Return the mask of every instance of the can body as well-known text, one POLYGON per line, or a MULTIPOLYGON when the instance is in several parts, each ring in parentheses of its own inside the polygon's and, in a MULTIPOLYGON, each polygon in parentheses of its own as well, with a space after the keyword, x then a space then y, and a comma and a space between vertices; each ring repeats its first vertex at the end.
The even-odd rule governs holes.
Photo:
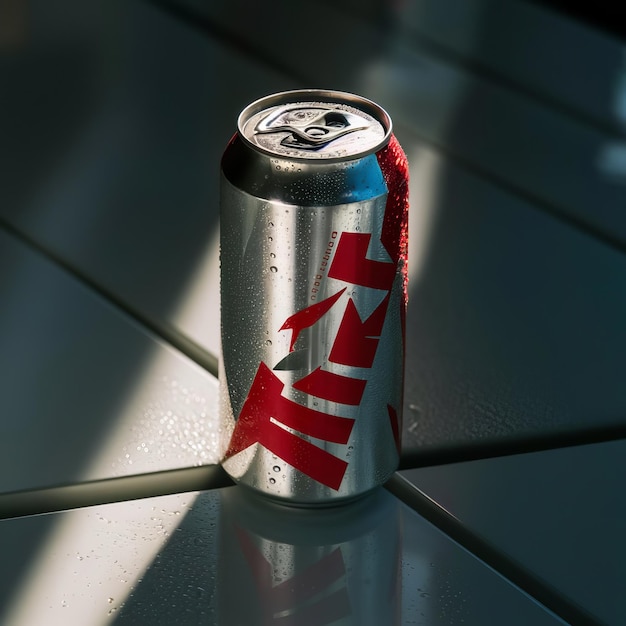
POLYGON ((298 505, 324 505, 356 497, 383 483, 397 467, 400 446, 406 293, 407 168, 403 153, 391 133, 390 124, 368 101, 332 92, 286 92, 254 103, 240 116, 239 129, 222 158, 220 223, 222 358, 220 364, 220 402, 223 467, 238 482, 274 498, 298 505), (367 136, 369 124, 379 123, 378 135, 367 136), (324 132, 331 140, 314 143, 324 132), (342 108, 347 97, 351 98, 349 108, 342 108), (365 118, 358 117, 361 103, 365 118))

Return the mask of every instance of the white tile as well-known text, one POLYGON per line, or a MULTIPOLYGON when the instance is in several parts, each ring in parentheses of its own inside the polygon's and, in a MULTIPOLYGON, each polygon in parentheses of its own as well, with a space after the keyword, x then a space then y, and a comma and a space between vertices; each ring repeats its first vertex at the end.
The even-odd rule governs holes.
MULTIPOLYGON (((70 512, 22 518, 0 522, 3 557, 0 573, 2 592, 0 607, 0 622, 7 624, 29 626, 36 624, 80 624, 88 626, 114 623, 122 606, 133 590, 140 586, 147 569, 158 567, 160 553, 186 516, 197 494, 175 495, 93 507, 70 512)), ((211 557, 214 531, 208 526, 215 518, 213 501, 210 496, 205 502, 207 525, 195 537, 194 551, 187 554, 187 565, 194 564, 193 578, 181 582, 197 598, 203 589, 209 590, 215 573, 215 561, 211 557)))
POLYGON ((481 626, 488 623, 555 625, 563 623, 385 491, 348 506, 315 510, 290 509, 251 500, 236 487, 217 491, 169 496, 0 522, 0 544, 4 558, 0 564, 1 590, 0 619, 14 626, 73 623, 89 626, 97 624, 266 624, 280 617, 302 625, 335 622, 358 625, 455 623, 481 626))
POLYGON ((60 484, 217 462, 217 383, 215 378, 173 349, 159 342, 135 323, 49 261, 0 231, 0 395, 3 409, 0 418, 0 492, 39 488, 60 484))

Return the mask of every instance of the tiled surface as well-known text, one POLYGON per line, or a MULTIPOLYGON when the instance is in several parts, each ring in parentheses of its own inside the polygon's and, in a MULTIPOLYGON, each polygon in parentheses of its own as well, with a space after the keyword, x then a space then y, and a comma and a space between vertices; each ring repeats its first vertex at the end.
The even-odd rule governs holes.
MULTIPOLYGON (((405 466, 511 448, 624 435, 625 260, 617 248, 626 239, 621 48, 612 40, 526 3, 471 0, 455 13, 447 2, 366 3, 351 13, 327 2, 273 4, 176 0, 56 4, 13 1, 0 4, 0 135, 0 399, 0 492, 120 476, 119 480, 75 485, 96 490, 89 502, 131 498, 120 504, 0 521, 0 624, 207 623, 329 623, 335 618, 355 624, 542 624, 563 623, 514 585, 513 566, 536 581, 525 589, 555 611, 567 604, 598 623, 621 624, 626 616, 623 601, 623 441, 407 471, 409 495, 432 499, 433 522, 478 538, 466 550, 386 491, 364 505, 326 511, 281 512, 252 505, 237 488, 133 501, 185 481, 148 472, 216 462, 215 379, 170 345, 186 346, 199 363, 218 355, 217 169, 221 153, 243 104, 265 93, 312 83, 361 92, 387 106, 412 165, 411 276, 404 438, 405 466), (303 19, 323 16, 323 45, 302 45, 303 19), (559 213, 578 223, 576 228, 548 214, 559 213)), ((51 509, 80 504, 81 490, 60 487, 41 500, 51 509)))
POLYGON ((405 471, 401 474, 462 526, 508 556, 548 587, 588 613, 592 622, 618 625, 626 622, 626 598, 623 591, 626 578, 626 544, 624 537, 626 514, 626 497, 623 484, 626 440, 598 444, 405 471))
MULTIPOLYGON (((31 94, 16 78, 21 70, 35 77, 73 68, 67 84, 55 97, 46 118, 49 134, 39 134, 34 111, 20 124, 7 127, 16 165, 6 169, 0 213, 21 230, 159 327, 189 338, 206 353, 219 354, 217 179, 219 158, 242 104, 262 93, 295 85, 256 59, 236 52, 240 39, 218 41, 146 3, 108 3, 95 12, 67 2, 68 13, 76 12, 74 25, 40 7, 27 40, 4 61, 17 86, 1 105, 18 112, 31 94), (91 63, 82 73, 72 64, 91 63), (20 149, 26 136, 31 150, 20 149), (134 36, 140 23, 142 37, 134 36)), ((395 125, 411 164, 411 280, 404 443, 406 453, 435 452, 475 444, 497 444, 519 437, 550 437, 566 430, 610 428, 623 424, 625 398, 619 391, 619 374, 626 352, 624 283, 626 266, 621 255, 580 234, 424 145, 408 125, 395 125)), ((400 74, 398 85, 379 93, 380 85, 346 74, 351 55, 334 62, 328 80, 366 90, 406 118, 404 91, 414 84, 400 74)), ((420 108, 432 97, 427 119, 416 109, 410 117, 437 127, 436 117, 461 94, 452 86, 471 77, 445 66, 457 79, 423 83, 420 108)), ((257 44, 246 20, 241 33, 257 44)), ((318 71, 305 54, 300 67, 318 71)), ((382 58, 396 64, 392 51, 379 51, 382 58)), ((294 58, 279 59, 297 74, 294 58)), ((211 9, 227 25, 230 14, 211 9)), ((424 66, 416 62, 408 67, 422 71, 424 66)))
POLYGON ((363 16, 373 23, 384 21, 402 32, 417 48, 424 47, 435 56, 442 55, 479 74, 485 74, 514 88, 562 108, 564 113, 581 116, 585 121, 618 132, 626 131, 626 110, 624 103, 626 64, 622 42, 583 23, 529 1, 499 0, 465 0, 462 4, 452 0, 427 0, 386 3, 363 0, 343 0, 332 4, 343 6, 353 17, 363 16))
MULTIPOLYGON (((236 42, 245 41, 246 47, 262 51, 263 57, 308 83, 351 90, 384 104, 394 120, 410 126, 422 137, 469 166, 544 203, 550 210, 581 222, 623 245, 626 240, 626 223, 622 209, 626 202, 624 143, 621 139, 565 116, 561 112, 489 80, 469 73, 453 64, 417 48, 410 35, 381 20, 374 24, 361 20, 355 12, 334 12, 324 25, 324 40, 329 44, 320 46, 303 46, 300 31, 289 25, 302 22, 316 7, 309 2, 306 6, 281 0, 269 12, 260 4, 253 10, 245 0, 234 0, 226 7, 197 0, 182 0, 182 4, 191 6, 211 22, 228 31, 236 42), (280 37, 267 37, 267 32, 279 32, 280 37)), ((620 88, 622 76, 615 76, 615 89, 620 88)), ((326 4, 319 4, 318 11, 323 15, 326 4)))
POLYGON ((410 294, 407 326, 404 453, 417 453, 482 443, 506 443, 516 440, 626 426, 626 396, 623 392, 622 373, 626 365, 626 259, 624 255, 538 211, 533 205, 498 189, 425 148, 413 148, 407 132, 412 173, 411 194, 410 294))
POLYGON ((156 324, 181 333, 215 355, 219 349, 218 177, 220 156, 235 127, 238 111, 250 101, 272 91, 294 87, 294 82, 167 16, 149 4, 141 1, 84 3, 66 0, 53 8, 44 1, 24 9, 25 33, 21 41, 10 48, 0 47, 0 70, 4 94, 0 102, 0 132, 3 146, 0 165, 0 215, 156 324), (33 104, 45 97, 45 112, 33 104))
POLYGON ((382 489, 368 499, 344 507, 315 511, 291 510, 252 500, 235 488, 199 493, 190 493, 0 522, 0 547, 5 558, 0 562, 0 620, 12 626, 31 626, 35 624, 186 624, 247 625, 278 623, 307 625, 336 623, 364 626, 386 624, 463 624, 481 626, 487 623, 553 625, 563 623, 382 489))
POLYGON ((0 391, 2 414, 0 421, 0 492, 5 492, 217 462, 217 380, 169 346, 163 344, 60 269, 0 230, 0 391))

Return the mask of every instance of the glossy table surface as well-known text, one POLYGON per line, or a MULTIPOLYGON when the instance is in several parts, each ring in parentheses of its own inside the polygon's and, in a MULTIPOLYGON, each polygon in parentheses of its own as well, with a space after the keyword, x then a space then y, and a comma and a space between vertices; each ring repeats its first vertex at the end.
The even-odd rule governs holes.
POLYGON ((626 437, 626 213, 626 69, 621 40, 523 0, 452 0, 274 2, 175 0, 12 2, 0 3, 0 495, 0 624, 385 624, 626 624, 624 441, 626 437), (319 85, 361 93, 387 108, 410 162, 411 196, 406 376, 401 468, 387 485, 364 500, 334 510, 298 511, 258 501, 232 484, 218 466, 217 376, 219 357, 219 159, 244 104, 273 91, 319 85))

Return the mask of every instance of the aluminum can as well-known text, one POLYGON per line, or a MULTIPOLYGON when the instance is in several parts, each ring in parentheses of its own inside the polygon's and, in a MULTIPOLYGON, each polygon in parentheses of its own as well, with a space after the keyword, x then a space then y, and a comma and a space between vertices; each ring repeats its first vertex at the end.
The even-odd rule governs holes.
POLYGON ((220 412, 222 465, 235 481, 275 499, 301 506, 329 505, 360 496, 386 481, 397 467, 400 449, 407 277, 406 270, 408 192, 408 169, 405 155, 392 133, 390 116, 375 103, 355 95, 327 90, 300 90, 270 95, 251 104, 239 116, 238 129, 222 157, 220 222, 221 306, 220 412))

